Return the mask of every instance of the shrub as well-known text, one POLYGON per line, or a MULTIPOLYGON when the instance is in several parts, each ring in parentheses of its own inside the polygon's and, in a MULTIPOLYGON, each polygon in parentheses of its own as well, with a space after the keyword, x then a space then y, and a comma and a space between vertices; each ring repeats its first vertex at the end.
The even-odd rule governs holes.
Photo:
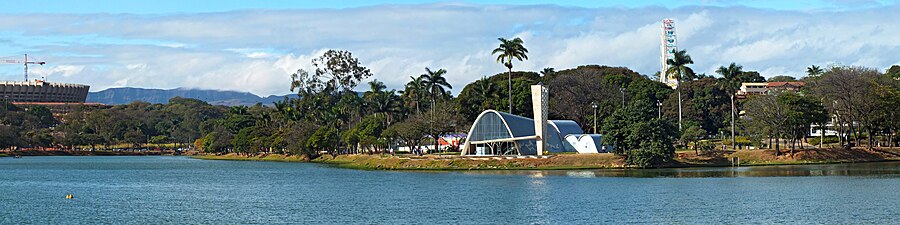
POLYGON ((707 141, 703 141, 698 143, 699 154, 702 155, 712 155, 716 153, 716 145, 711 142, 707 141))
MULTIPOLYGON (((838 138, 837 136, 826 136, 824 139, 824 144, 826 144, 837 143, 839 139, 838 138)), ((821 138, 819 137, 815 137, 811 138, 808 138, 808 144, 813 145, 818 145, 820 141, 821 138)))

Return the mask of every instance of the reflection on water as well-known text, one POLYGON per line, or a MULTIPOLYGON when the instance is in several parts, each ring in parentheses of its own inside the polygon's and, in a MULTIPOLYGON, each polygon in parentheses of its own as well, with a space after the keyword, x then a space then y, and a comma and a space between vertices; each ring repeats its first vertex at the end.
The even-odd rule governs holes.
POLYGON ((526 171, 507 170, 499 171, 473 171, 463 172, 467 174, 493 174, 526 175, 535 178, 541 178, 547 176, 564 176, 582 178, 605 177, 630 177, 649 178, 662 177, 685 178, 712 177, 777 177, 800 176, 893 176, 900 177, 900 162, 882 162, 876 163, 831 164, 823 165, 795 165, 773 166, 735 167, 678 168, 656 169, 614 169, 592 170, 560 171, 560 170, 526 171))

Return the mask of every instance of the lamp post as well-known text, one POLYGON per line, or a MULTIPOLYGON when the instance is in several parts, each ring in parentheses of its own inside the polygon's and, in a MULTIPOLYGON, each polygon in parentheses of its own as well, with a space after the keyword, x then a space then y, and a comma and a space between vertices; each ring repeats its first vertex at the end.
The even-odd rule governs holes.
POLYGON ((596 134, 597 134, 597 112, 598 106, 596 102, 592 102, 591 105, 591 106, 593 109, 594 114, 593 115, 593 133, 596 134))
POLYGON ((619 88, 621 89, 619 89, 622 95, 622 106, 625 107, 625 89, 623 85, 622 87, 619 88))
POLYGON ((658 112, 658 119, 661 119, 661 108, 662 104, 660 100, 658 99, 657 98, 658 112))

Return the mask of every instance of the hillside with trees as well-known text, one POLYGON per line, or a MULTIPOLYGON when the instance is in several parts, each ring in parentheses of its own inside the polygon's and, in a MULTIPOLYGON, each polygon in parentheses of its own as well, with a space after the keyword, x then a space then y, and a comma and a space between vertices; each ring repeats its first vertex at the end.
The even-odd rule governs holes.
MULTIPOLYGON (((106 107, 84 107, 56 115, 44 106, 21 106, 5 103, 0 124, 0 147, 30 149, 141 149, 153 144, 170 146, 175 149, 192 149, 210 153, 234 153, 241 154, 274 153, 302 155, 312 158, 323 155, 388 153, 395 146, 414 146, 413 153, 425 153, 425 145, 437 146, 437 139, 443 135, 467 132, 472 121, 484 110, 508 111, 511 102, 514 114, 531 117, 530 85, 542 83, 550 90, 550 119, 575 120, 587 133, 595 130, 604 136, 604 143, 614 146, 613 151, 631 165, 650 166, 665 164, 675 157, 676 149, 710 152, 710 139, 722 140, 733 149, 749 146, 775 150, 776 154, 794 155, 794 149, 810 147, 810 130, 826 125, 834 119, 840 146, 864 146, 869 149, 881 146, 897 146, 900 123, 900 67, 894 66, 885 73, 872 68, 845 66, 825 68, 809 67, 809 76, 800 79, 809 83, 797 92, 775 92, 738 99, 735 94, 742 82, 760 82, 765 80, 758 72, 744 70, 739 64, 724 65, 717 70, 718 77, 695 73, 688 67, 692 62, 686 52, 679 53, 681 59, 671 61, 681 69, 666 72, 677 74, 679 84, 676 90, 624 67, 588 65, 565 69, 546 68, 541 71, 513 71, 506 56, 497 58, 508 68, 506 72, 486 76, 468 84, 449 84, 446 78, 455 72, 439 68, 423 68, 420 74, 412 75, 403 90, 389 90, 378 79, 363 83, 374 75, 348 51, 330 50, 310 62, 311 71, 299 70, 291 75, 292 82, 284 87, 297 94, 283 98, 272 105, 218 106, 197 99, 174 97, 163 103, 134 102, 106 107), (352 91, 361 86, 368 90, 361 92, 352 91), (453 90, 460 90, 458 96, 452 96, 453 90)), ((438 151, 458 151, 455 147, 438 151)))

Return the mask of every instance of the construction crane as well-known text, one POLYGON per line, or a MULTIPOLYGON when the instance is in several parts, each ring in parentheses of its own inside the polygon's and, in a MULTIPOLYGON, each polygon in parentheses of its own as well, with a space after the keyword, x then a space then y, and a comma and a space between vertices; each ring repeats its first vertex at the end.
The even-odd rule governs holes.
MULTIPOLYGON (((27 83, 28 79, 28 65, 31 64, 43 65, 47 62, 31 59, 29 62, 29 58, 28 53, 24 54, 24 61, 22 61, 14 59, 4 59, 0 60, 0 63, 9 64, 23 64, 24 66, 24 74, 25 80, 27 83)), ((14 58, 12 57, 2 57, 5 58, 14 58)))

